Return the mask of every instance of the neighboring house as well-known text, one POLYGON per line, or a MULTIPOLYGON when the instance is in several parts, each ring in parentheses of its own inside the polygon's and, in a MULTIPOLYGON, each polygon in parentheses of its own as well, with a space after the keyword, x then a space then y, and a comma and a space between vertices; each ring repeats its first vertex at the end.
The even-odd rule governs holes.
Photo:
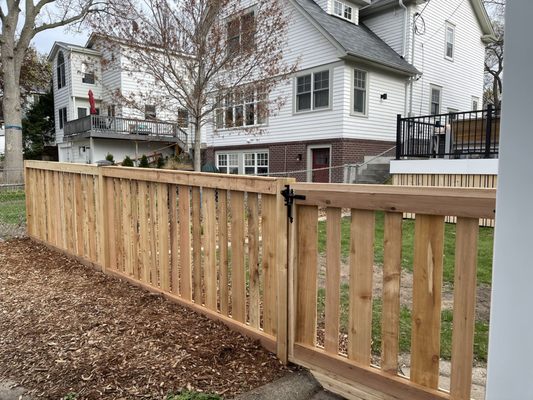
POLYGON ((104 159, 110 152, 118 163, 127 155, 133 158, 139 158, 144 154, 149 156, 160 155, 172 155, 187 148, 190 140, 188 114, 179 111, 174 114, 163 112, 155 102, 132 106, 126 106, 120 99, 134 94, 139 88, 141 75, 130 71, 126 66, 127 61, 122 46, 104 46, 101 40, 106 40, 92 35, 85 47, 56 41, 49 55, 49 60, 53 65, 53 74, 56 142, 58 147, 59 161, 67 162, 92 163, 104 159), (89 90, 94 95, 96 114, 91 116, 90 109, 89 90))
POLYGON ((420 115, 469 110, 480 107, 483 91, 485 45, 492 37, 493 31, 485 10, 480 0, 402 0, 288 0, 286 4, 289 22, 286 61, 292 63, 299 59, 299 72, 288 82, 279 85, 271 94, 272 98, 283 97, 287 100, 280 110, 266 119, 254 118, 239 118, 248 105, 244 96, 236 94, 235 99, 227 99, 207 129, 208 161, 213 161, 222 172, 229 173, 281 175, 293 171, 307 171, 290 175, 302 180, 322 182, 341 182, 346 179, 344 165, 360 163, 370 156, 375 156, 393 149, 396 143, 397 115, 420 115), (245 134, 249 127, 261 130, 261 134, 245 134))

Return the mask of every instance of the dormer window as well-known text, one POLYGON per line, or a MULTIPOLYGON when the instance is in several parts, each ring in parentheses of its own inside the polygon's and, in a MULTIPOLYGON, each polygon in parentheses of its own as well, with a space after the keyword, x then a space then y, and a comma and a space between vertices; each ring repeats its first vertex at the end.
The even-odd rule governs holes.
POLYGON ((334 13, 335 15, 347 20, 352 21, 353 21, 353 7, 341 1, 335 0, 334 1, 334 13))

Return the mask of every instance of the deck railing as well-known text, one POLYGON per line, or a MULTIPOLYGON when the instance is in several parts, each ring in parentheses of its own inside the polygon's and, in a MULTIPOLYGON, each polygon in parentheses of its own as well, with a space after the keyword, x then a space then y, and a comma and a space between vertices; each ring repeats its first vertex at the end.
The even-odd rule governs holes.
POLYGON ((495 190, 404 187, 296 183, 292 180, 114 167, 103 167, 26 161, 26 203, 29 235, 111 275, 117 276, 200 312, 260 341, 265 347, 277 353, 280 358, 313 369, 329 388, 342 393, 357 393, 360 398, 414 400, 469 400, 471 391, 474 338, 479 218, 494 218, 495 190), (442 390, 439 371, 441 348, 441 317, 443 294, 443 264, 445 257, 445 216, 456 216, 453 324, 450 391, 442 390), (406 322, 401 313, 402 246, 409 241, 414 241, 411 319, 406 322), (411 332, 411 369, 409 377, 401 374, 399 340, 402 326, 407 323, 411 332), (383 279, 379 298, 373 291, 375 248, 383 248, 383 279), (373 303, 381 304, 380 361, 376 362, 373 334, 373 303), (403 214, 407 212, 416 214, 414 236, 403 235, 403 214), (384 220, 381 238, 376 235, 377 215, 384 220), (293 208, 294 223, 290 222, 284 202, 293 208), (282 189, 289 183, 297 196, 288 196, 293 193, 282 189))
POLYGON ((397 141, 396 156, 398 160, 404 158, 448 158, 452 159, 475 158, 497 158, 499 153, 500 122, 499 111, 490 104, 486 110, 473 111, 403 118, 398 114, 397 121, 397 141))
POLYGON ((89 132, 103 134, 136 135, 175 138, 180 139, 183 143, 187 143, 187 134, 178 124, 174 123, 115 117, 96 115, 91 115, 75 120, 66 122, 64 130, 65 136, 67 137, 89 132))

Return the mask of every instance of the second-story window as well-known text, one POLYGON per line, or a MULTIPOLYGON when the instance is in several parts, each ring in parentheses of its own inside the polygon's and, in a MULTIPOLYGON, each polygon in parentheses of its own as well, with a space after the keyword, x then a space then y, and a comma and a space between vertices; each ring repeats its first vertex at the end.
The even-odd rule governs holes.
POLYGON ((329 69, 300 76, 296 78, 296 112, 310 111, 329 108, 330 104, 330 86, 331 82, 329 69))
POLYGON ((189 113, 187 109, 184 109, 182 108, 178 110, 178 126, 181 128, 188 128, 189 126, 189 113))
POLYGON ((145 105, 145 119, 148 120, 155 120, 157 116, 156 110, 156 106, 154 105, 145 105))
POLYGON ((82 63, 82 82, 86 84, 94 84, 95 82, 95 76, 94 71, 92 71, 89 67, 87 63, 82 63))
POLYGON ((235 55, 252 51, 255 47, 255 32, 256 28, 255 19, 255 11, 250 11, 238 16, 230 19, 227 24, 227 32, 228 54, 235 56, 235 55))
POLYGON ((334 14, 342 18, 352 21, 353 15, 353 8, 350 6, 341 1, 335 0, 334 1, 334 14))
POLYGON ((450 60, 454 60, 455 50, 455 26, 448 23, 446 25, 446 44, 445 57, 450 60))
POLYGON ((67 108, 65 107, 58 110, 59 122, 59 129, 64 129, 64 127, 67 121, 67 108))
POLYGON ((65 62, 64 55, 62 51, 61 50, 58 54, 57 63, 57 85, 58 89, 60 89, 64 87, 66 83, 65 70, 65 62))

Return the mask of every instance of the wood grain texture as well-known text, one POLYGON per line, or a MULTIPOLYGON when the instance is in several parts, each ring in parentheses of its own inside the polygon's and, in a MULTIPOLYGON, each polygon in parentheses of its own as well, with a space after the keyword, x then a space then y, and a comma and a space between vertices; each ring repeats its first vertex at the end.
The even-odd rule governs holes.
POLYGON ((140 237, 139 241, 141 258, 141 279, 143 283, 148 284, 150 283, 150 265, 151 261, 150 254, 150 249, 149 206, 147 197, 148 195, 148 184, 145 182, 139 182, 139 221, 140 229, 139 233, 140 237))
POLYGON ((169 201, 170 223, 170 235, 171 257, 171 289, 174 294, 179 294, 179 239, 178 216, 177 193, 177 187, 174 185, 169 185, 168 189, 169 191, 169 201))
POLYGON ((475 219, 468 219, 461 218, 457 219, 456 234, 455 271, 452 346, 451 395, 454 400, 469 400, 471 396, 474 337, 475 321, 476 291, 476 280, 479 228, 479 221, 475 219))
POLYGON ((151 257, 150 266, 150 273, 151 285, 155 287, 159 287, 159 278, 158 267, 159 263, 158 246, 158 220, 157 201, 156 197, 157 193, 157 183, 150 183, 149 186, 148 196, 149 200, 150 225, 150 253, 151 257))
POLYGON ((395 375, 398 371, 398 365, 400 322, 400 289, 402 250, 402 231, 403 215, 400 213, 386 213, 384 219, 384 252, 383 275, 383 304, 382 319, 381 323, 382 327, 382 348, 381 365, 384 372, 387 372, 395 375))
POLYGON ((260 328, 260 285, 259 252, 259 214, 258 195, 254 193, 249 193, 247 197, 248 221, 248 243, 249 265, 249 322, 251 327, 258 329, 260 328))
POLYGON ((158 231, 158 240, 159 246, 158 250, 159 254, 159 263, 160 285, 161 289, 166 292, 170 291, 170 278, 169 235, 169 216, 168 193, 168 185, 164 184, 157 184, 158 231))
POLYGON ((244 240, 245 223, 244 212, 244 193, 240 192, 232 191, 230 195, 231 223, 231 270, 232 283, 231 292, 232 310, 231 314, 233 319, 242 323, 246 323, 246 282, 245 263, 244 240))
POLYGON ((326 353, 338 354, 339 350, 339 342, 340 306, 340 289, 341 267, 341 208, 327 208, 327 226, 326 230, 327 234, 326 249, 326 288, 325 311, 325 338, 324 345, 326 353))
POLYGON ((192 301, 192 281, 191 258, 191 238, 190 211, 191 213, 190 200, 191 200, 189 187, 180 185, 178 188, 178 199, 179 203, 178 207, 180 252, 180 294, 186 301, 192 301))
POLYGON ((192 248, 193 258, 193 298, 195 303, 200 305, 203 304, 202 285, 202 253, 201 249, 202 245, 201 234, 202 229, 201 226, 201 202, 200 187, 192 187, 192 238, 193 244, 192 248))
POLYGON ((263 260, 262 266, 263 268, 263 329, 270 334, 275 335, 276 331, 277 299, 277 276, 276 241, 279 230, 278 222, 276 218, 276 209, 277 201, 276 196, 270 195, 262 195, 262 216, 263 260))
POLYGON ((202 192, 204 215, 204 256, 205 262, 204 266, 205 282, 205 306, 212 310, 217 311, 217 279, 216 256, 216 207, 215 190, 210 188, 203 188, 202 192))
POLYGON ((440 216, 417 215, 415 227, 413 290, 412 335, 411 380, 421 385, 434 389, 438 388, 439 376, 440 342, 441 312, 443 269, 444 223, 444 217, 440 216))
POLYGON ((228 192, 225 190, 218 190, 218 212, 219 260, 220 306, 220 312, 227 317, 229 314, 229 296, 228 245, 229 240, 228 233, 228 192))
POLYGON ((365 365, 370 365, 371 357, 372 325, 372 286, 374 255, 375 212, 371 211, 351 209, 350 246, 350 267, 349 300, 350 305, 348 339, 348 358, 365 365))
POLYGON ((296 303, 295 342, 315 347, 316 341, 317 311, 317 293, 318 249, 317 245, 318 235, 318 208, 314 206, 299 206, 296 208, 297 212, 298 263, 296 269, 297 288, 296 303))

